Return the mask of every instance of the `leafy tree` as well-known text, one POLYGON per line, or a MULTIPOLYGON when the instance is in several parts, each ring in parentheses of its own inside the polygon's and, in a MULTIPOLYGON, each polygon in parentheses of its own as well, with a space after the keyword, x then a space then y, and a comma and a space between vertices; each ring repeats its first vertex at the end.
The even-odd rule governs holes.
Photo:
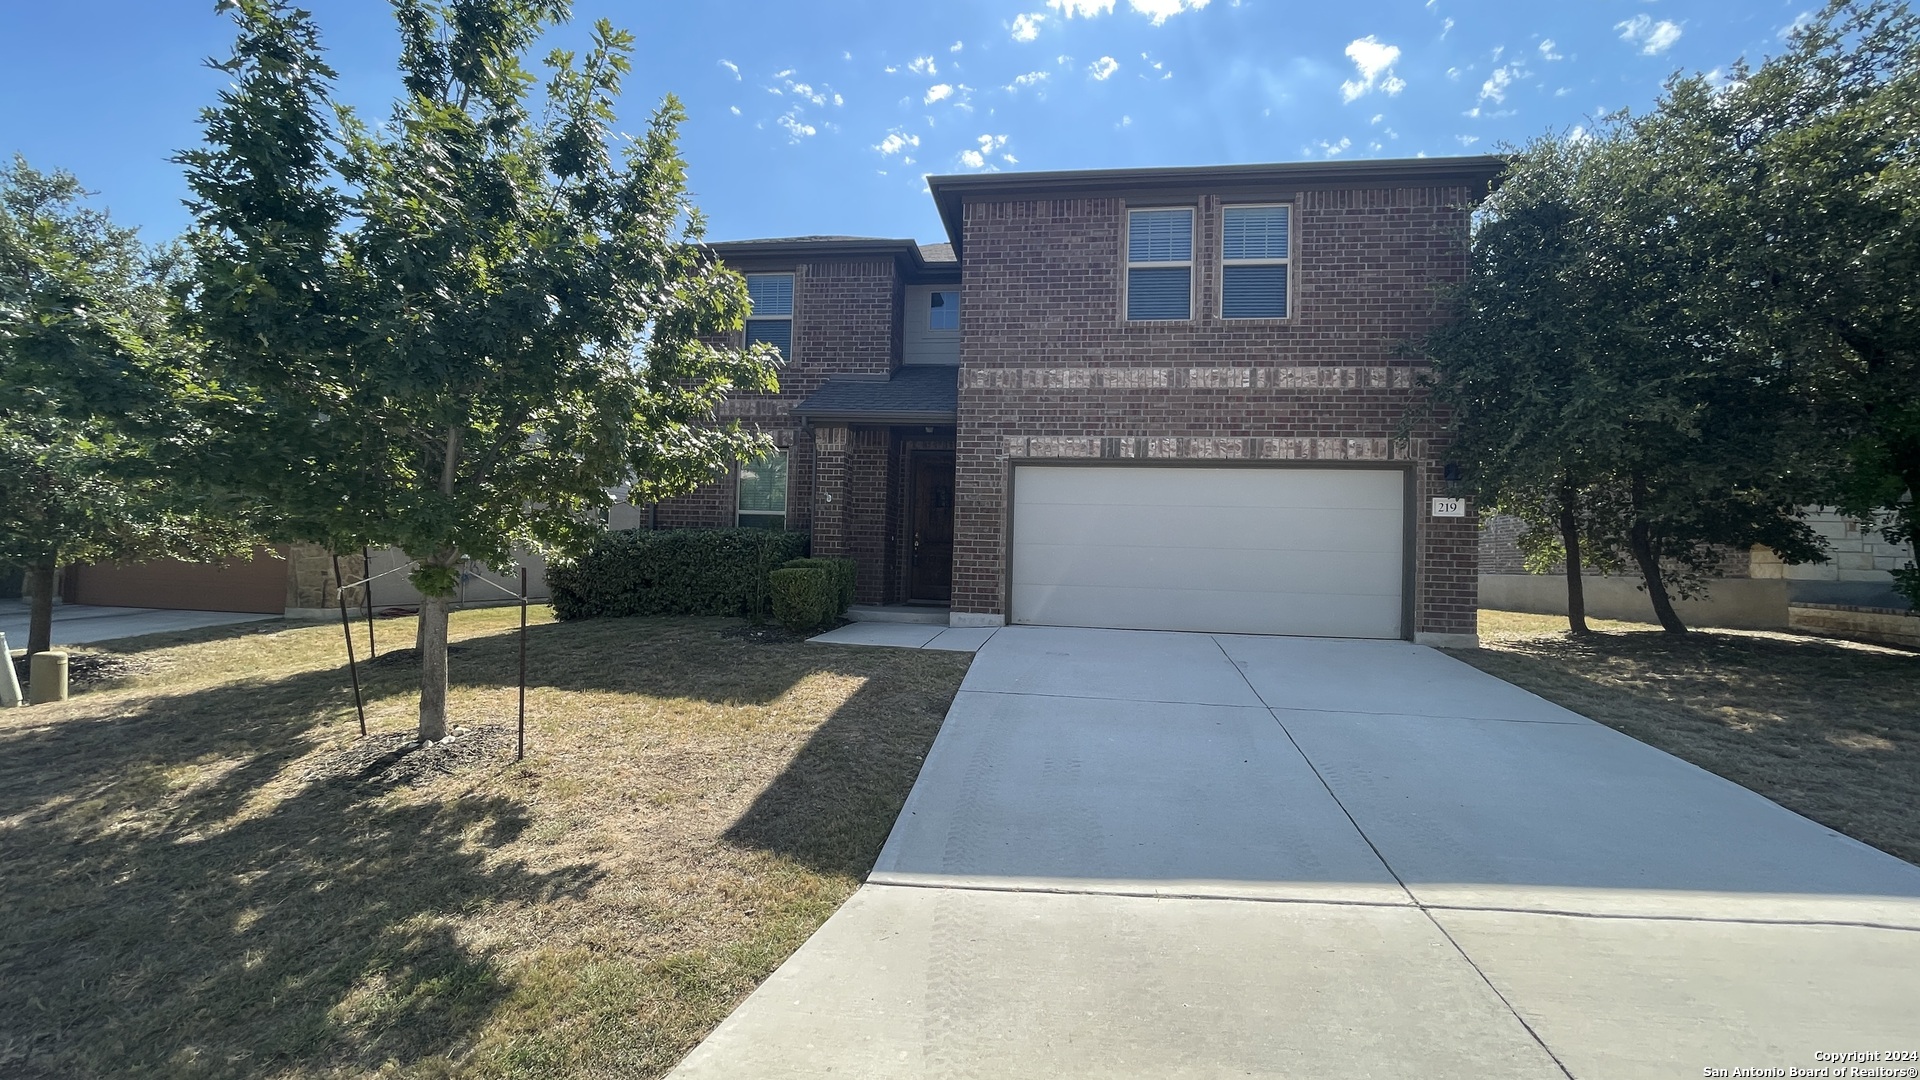
MULTIPOLYGON (((1679 221, 1677 236, 1696 252, 1700 273, 1685 284, 1690 310, 1720 326, 1730 345, 1793 381, 1823 432, 1838 440, 1834 456, 1845 468, 1829 493, 1832 501, 1864 521, 1879 517, 1890 542, 1920 546, 1920 518, 1913 499, 1920 490, 1920 311, 1913 285, 1920 273, 1920 23, 1902 3, 1832 0, 1820 15, 1791 35, 1784 52, 1754 68, 1736 64, 1723 86, 1700 76, 1672 80, 1656 111, 1634 121, 1629 133, 1649 161, 1649 197, 1679 221)), ((1897 575, 1900 589, 1920 605, 1920 570, 1910 565, 1897 575)))
POLYGON ((235 82, 203 116, 205 146, 180 154, 195 198, 193 316, 228 394, 219 477, 261 499, 285 535, 342 550, 393 544, 417 561, 411 580, 426 598, 421 610, 421 738, 445 737, 447 608, 464 558, 505 565, 517 544, 578 551, 593 534, 610 489, 628 482, 638 500, 685 492, 765 445, 760 435, 713 419, 714 406, 730 392, 773 390, 776 355, 767 346, 745 353, 713 344, 744 320, 745 284, 706 254, 675 141, 682 109, 669 96, 636 142, 614 135, 614 108, 633 37, 599 22, 586 54, 549 53, 542 111, 531 109, 536 78, 521 61, 543 31, 570 14, 566 0, 396 0, 404 91, 386 124, 370 126, 332 98, 333 79, 310 16, 275 0, 230 2, 239 33, 231 58, 216 65, 235 82))
POLYGON ((1458 319, 1428 336, 1423 347, 1434 363, 1437 403, 1451 412, 1454 456, 1481 504, 1522 517, 1531 527, 1523 542, 1538 563, 1565 558, 1571 629, 1585 630, 1581 565, 1610 570, 1635 565, 1663 628, 1683 632, 1671 595, 1696 595, 1725 548, 1767 543, 1790 562, 1820 557, 1818 542, 1793 507, 1814 485, 1798 443, 1784 437, 1795 403, 1775 373, 1755 368, 1687 308, 1681 285, 1698 271, 1689 249, 1673 244, 1665 206, 1643 197, 1650 161, 1620 127, 1612 126, 1576 139, 1541 139, 1513 156, 1508 174, 1477 216, 1469 274, 1454 296, 1458 319))
POLYGON ((85 193, 71 173, 39 173, 18 156, 0 172, 0 561, 26 566, 33 596, 27 649, 30 654, 50 647, 54 577, 62 564, 129 561, 166 556, 203 558, 245 551, 251 538, 244 519, 195 495, 195 487, 176 481, 179 464, 198 434, 188 412, 195 388, 186 344, 168 329, 170 280, 177 275, 178 251, 145 249, 132 229, 114 226, 106 214, 84 205, 85 193))

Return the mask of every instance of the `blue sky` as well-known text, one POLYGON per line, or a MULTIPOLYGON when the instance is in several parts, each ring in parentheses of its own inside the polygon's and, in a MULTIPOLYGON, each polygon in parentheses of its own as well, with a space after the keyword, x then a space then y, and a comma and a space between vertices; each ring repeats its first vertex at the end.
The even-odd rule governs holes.
MULTIPOLYGON (((1671 71, 1721 71, 1741 55, 1756 60, 1780 49, 1780 35, 1817 0, 1548 0, 1429 0, 1336 4, 1278 0, 1015 0, 915 3, 576 0, 574 22, 553 32, 551 45, 577 45, 600 16, 637 32, 638 48, 620 116, 634 133, 664 93, 678 94, 690 112, 682 142, 711 239, 830 233, 945 239, 922 176, 989 169, 1047 170, 1483 153, 1540 134, 1585 126, 1605 110, 1648 107, 1671 71)), ((22 152, 35 167, 71 169, 120 220, 159 240, 186 227, 185 187, 169 155, 198 141, 197 110, 212 101, 224 78, 200 62, 227 52, 232 30, 210 0, 0 4, 0 153, 22 152)), ((309 0, 347 97, 370 119, 384 115, 397 85, 395 37, 387 4, 374 0, 309 0)))

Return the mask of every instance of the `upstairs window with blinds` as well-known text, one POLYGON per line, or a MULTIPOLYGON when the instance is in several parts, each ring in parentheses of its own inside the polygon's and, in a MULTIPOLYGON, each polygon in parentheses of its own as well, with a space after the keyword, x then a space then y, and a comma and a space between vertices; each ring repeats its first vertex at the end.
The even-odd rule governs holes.
POLYGON ((1282 205, 1261 206, 1230 206, 1223 209, 1222 234, 1222 316, 1227 319, 1283 319, 1289 317, 1290 206, 1282 205))
POLYGON ((1130 321, 1188 320, 1192 318, 1194 212, 1191 208, 1131 210, 1128 215, 1126 318, 1130 321))
POLYGON ((767 342, 777 347, 783 357, 791 357, 794 275, 786 273, 748 274, 746 280, 751 309, 746 324, 745 343, 749 346, 759 342, 767 342))

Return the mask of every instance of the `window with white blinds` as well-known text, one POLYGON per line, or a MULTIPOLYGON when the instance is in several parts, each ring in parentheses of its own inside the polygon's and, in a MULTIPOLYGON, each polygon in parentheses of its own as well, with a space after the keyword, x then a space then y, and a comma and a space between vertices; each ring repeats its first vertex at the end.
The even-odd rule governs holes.
POLYGON ((1192 318, 1194 212, 1191 208, 1129 210, 1128 217, 1126 318, 1131 321, 1187 320, 1192 318))
POLYGON ((1290 207, 1285 205, 1231 206, 1224 208, 1222 220, 1222 274, 1221 315, 1227 319, 1281 319, 1289 317, 1290 231, 1290 207))
POLYGON ((757 527, 780 530, 785 528, 788 478, 788 459, 785 451, 777 450, 760 458, 740 463, 737 489, 737 525, 744 527, 757 527))
POLYGON ((746 280, 750 304, 750 313, 746 323, 745 343, 749 346, 762 341, 775 345, 783 357, 790 357, 791 353, 794 294, 794 275, 789 273, 747 274, 746 280))

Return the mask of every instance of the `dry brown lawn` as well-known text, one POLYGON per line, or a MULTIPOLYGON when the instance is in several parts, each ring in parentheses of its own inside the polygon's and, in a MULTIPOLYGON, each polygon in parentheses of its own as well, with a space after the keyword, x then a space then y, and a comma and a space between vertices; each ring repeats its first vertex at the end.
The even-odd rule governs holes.
MULTIPOLYGON (((666 1071, 840 904, 869 870, 969 662, 964 654, 752 642, 721 635, 730 619, 635 619, 556 624, 542 610, 530 635, 529 758, 518 765, 497 733, 478 765, 409 785, 376 768, 344 768, 356 740, 339 628, 268 623, 120 643, 144 673, 52 705, 0 712, 0 1075, 15 1077, 654 1077, 666 1071)), ((456 725, 512 724, 515 610, 456 614, 452 709, 456 725)), ((375 734, 411 729, 416 671, 391 662, 363 672, 375 734)), ((399 645, 409 624, 383 621, 381 638, 399 645)))
POLYGON ((1483 648, 1451 655, 1756 791, 1816 821, 1913 862, 1920 863, 1920 653, 1784 633, 1702 630, 1675 637, 1643 624, 1594 621, 1595 634, 1579 639, 1566 632, 1565 618, 1482 610, 1479 627, 1483 648))

